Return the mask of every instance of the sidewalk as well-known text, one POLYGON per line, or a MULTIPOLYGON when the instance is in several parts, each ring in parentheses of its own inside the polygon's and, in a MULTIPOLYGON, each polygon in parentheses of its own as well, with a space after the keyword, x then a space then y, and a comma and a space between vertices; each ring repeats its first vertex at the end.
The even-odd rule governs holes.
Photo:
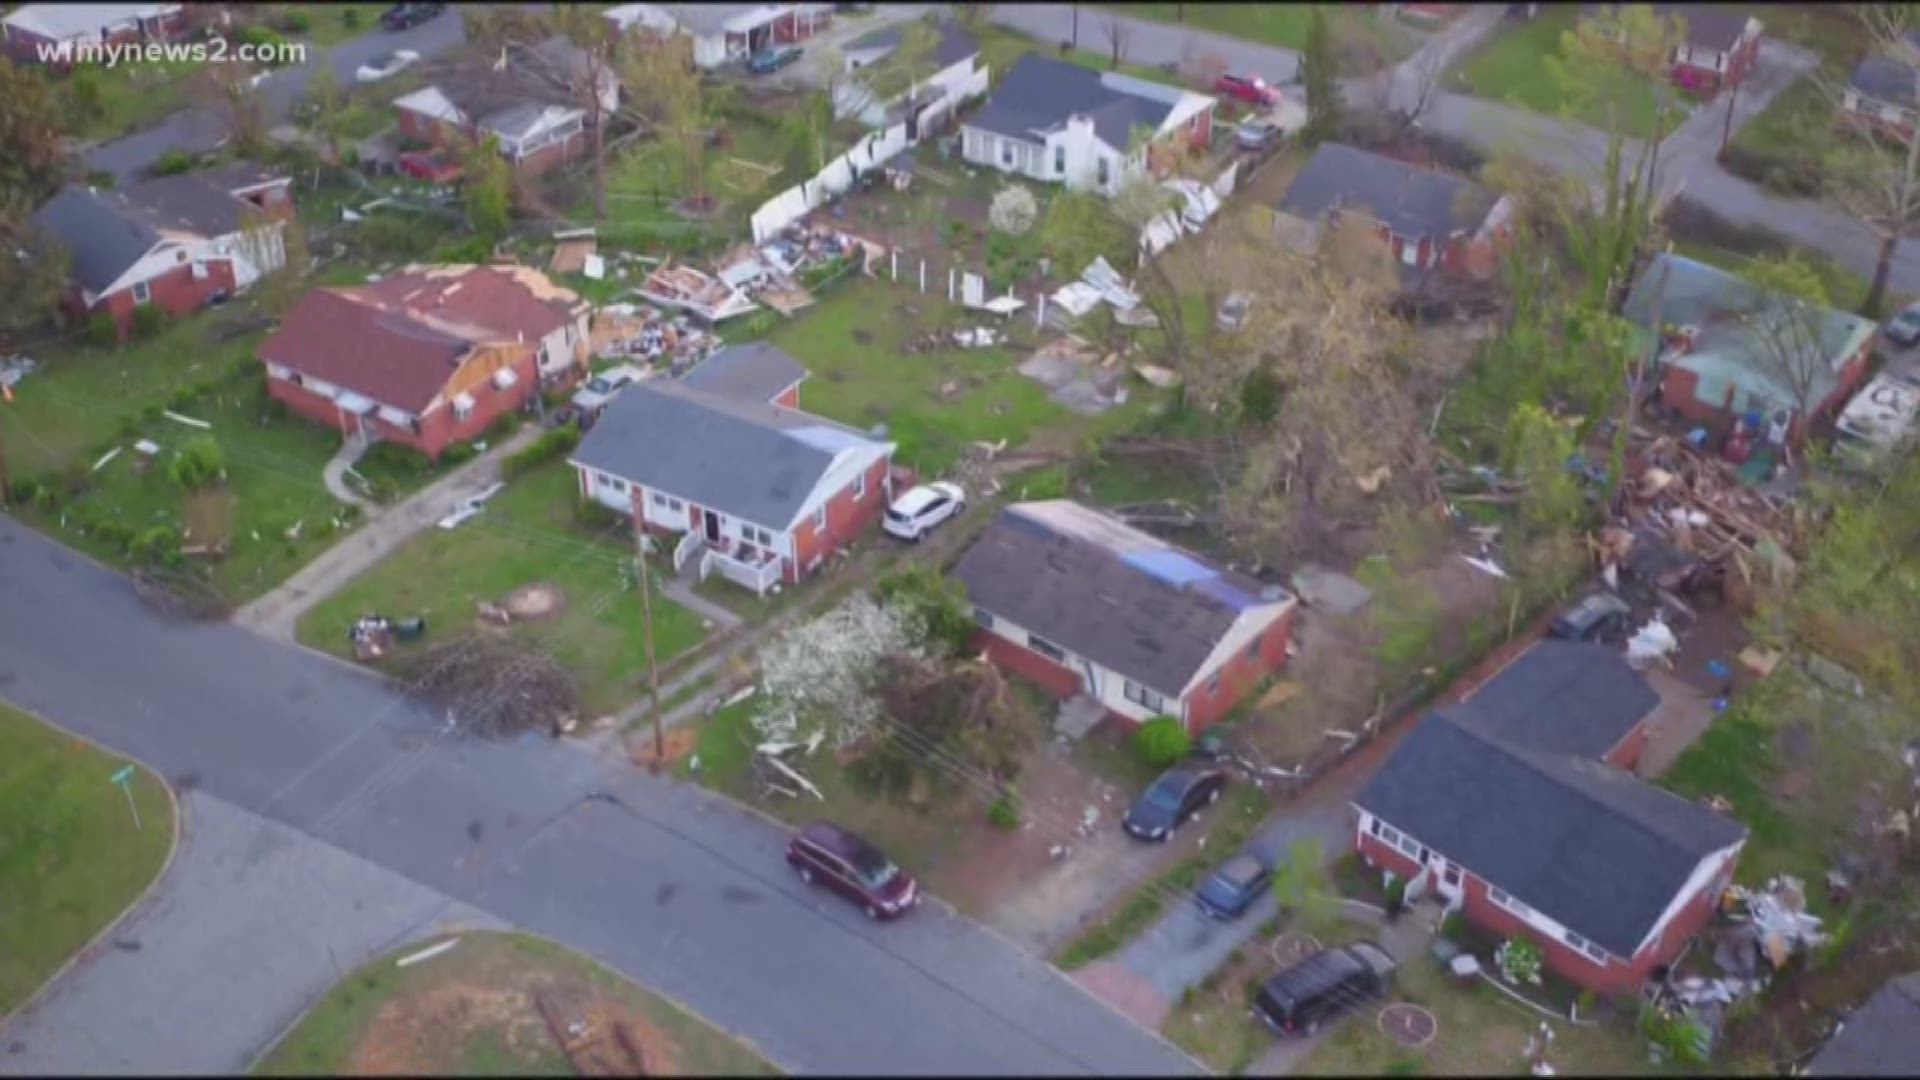
POLYGON ((500 461, 507 455, 531 444, 543 431, 537 424, 528 423, 508 439, 397 505, 371 514, 354 532, 312 561, 272 592, 242 607, 232 618, 236 624, 281 642, 294 643, 297 622, 307 611, 396 550, 402 544, 446 514, 459 501, 500 479, 500 461))

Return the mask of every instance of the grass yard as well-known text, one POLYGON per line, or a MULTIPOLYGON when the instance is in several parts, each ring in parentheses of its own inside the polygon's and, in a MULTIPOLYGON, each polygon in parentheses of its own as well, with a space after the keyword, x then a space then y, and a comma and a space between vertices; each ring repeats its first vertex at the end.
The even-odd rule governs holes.
MULTIPOLYGON (((800 180, 786 169, 787 150, 781 132, 770 117, 734 115, 721 122, 727 143, 708 150, 708 189, 721 205, 718 216, 712 222, 691 220, 675 213, 672 206, 685 196, 681 157, 674 146, 657 140, 642 140, 608 162, 608 220, 595 223, 603 242, 639 244, 678 241, 695 245, 705 236, 722 234, 728 225, 743 225, 749 215, 770 197, 800 180)), ((583 183, 572 215, 579 221, 593 220, 592 185, 583 183)))
MULTIPOLYGON (((273 5, 274 12, 268 21, 276 22, 298 13, 305 18, 308 29, 290 34, 324 49, 364 35, 384 33, 378 18, 390 5, 383 3, 289 3, 273 5)), ((450 12, 443 17, 457 17, 457 13, 450 12)))
MULTIPOLYGON (((646 672, 640 598, 631 585, 631 545, 622 532, 607 533, 578 523, 579 495, 575 471, 559 460, 518 478, 489 503, 483 515, 455 530, 428 529, 308 613, 298 624, 300 642, 343 657, 353 656, 347 630, 357 616, 376 611, 395 618, 425 616, 433 637, 455 635, 474 623, 477 600, 499 601, 516 587, 537 583, 555 584, 564 594, 564 609, 544 621, 518 623, 512 632, 552 654, 579 679, 583 713, 590 718, 615 710, 638 695, 646 672)), ((656 654, 661 663, 699 643, 706 635, 698 617, 664 598, 656 587, 652 599, 656 654)))
POLYGON ((192 73, 205 66, 188 60, 164 60, 152 63, 145 62, 77 67, 73 73, 56 79, 56 84, 71 101, 92 98, 95 106, 85 111, 73 134, 82 139, 105 142, 153 124, 190 104, 192 73))
POLYGON ((453 949, 401 969, 396 961, 420 952, 428 943, 419 941, 371 962, 345 977, 250 1071, 265 1075, 518 1075, 569 1076, 578 1074, 540 1009, 543 999, 557 1006, 563 1023, 578 1017, 602 1032, 596 1048, 624 1065, 623 1074, 635 1068, 610 1032, 617 1024, 646 1057, 641 1075, 777 1075, 777 1071, 751 1046, 589 958, 537 937, 514 933, 472 933, 456 936, 453 949))
MULTIPOLYGON (((1573 120, 1595 126, 1602 126, 1608 117, 1604 106, 1592 100, 1576 100, 1571 89, 1555 78, 1547 58, 1561 56, 1562 35, 1572 30, 1581 13, 1579 7, 1545 5, 1532 21, 1502 29, 1452 75, 1468 93, 1550 116, 1570 115, 1573 120)), ((1594 98, 1619 102, 1621 121, 1628 134, 1641 139, 1651 134, 1655 122, 1656 90, 1648 81, 1637 76, 1622 78, 1617 88, 1596 87, 1594 98)))
POLYGON ((934 293, 924 294, 880 282, 863 280, 846 285, 770 335, 770 340, 796 357, 812 374, 801 390, 803 408, 861 429, 886 422, 890 438, 900 443, 899 461, 927 475, 949 470, 970 442, 1006 440, 1009 447, 1021 445, 1038 429, 1070 420, 1072 413, 1048 399, 1044 387, 1015 370, 1025 353, 1011 348, 955 349, 907 356, 902 344, 932 329, 980 322, 934 293))
POLYGON ((173 818, 162 780, 146 768, 135 768, 130 784, 141 823, 136 829, 125 794, 109 779, 129 761, 60 731, 17 709, 0 704, 0 835, 0 1017, 9 1014, 40 988, 57 969, 132 904, 161 870, 173 839, 173 818))
POLYGON ((1063 57, 1059 53, 1059 42, 1041 42, 1020 32, 996 26, 986 26, 975 32, 980 42, 982 60, 997 78, 1024 55, 1035 53, 1051 58, 1062 58, 1080 66, 1102 71, 1113 70, 1150 81, 1162 83, 1178 82, 1176 75, 1159 66, 1132 62, 1124 57, 1116 70, 1110 63, 1111 55, 1099 20, 1089 13, 1084 16, 1079 48, 1070 51, 1063 57))
MULTIPOLYGON (((1294 3, 1207 3, 1203 4, 1139 3, 1115 8, 1130 15, 1302 52, 1305 48, 1314 5, 1294 3)), ((1333 35, 1348 34, 1377 46, 1388 60, 1396 61, 1410 55, 1415 45, 1410 35, 1380 22, 1373 13, 1359 6, 1323 4, 1333 35)), ((1104 41, 1104 28, 1096 18, 1094 35, 1104 41)))
POLYGON ((211 585, 234 605, 267 592, 332 543, 348 519, 321 483, 321 470, 338 445, 338 435, 295 418, 271 419, 262 373, 253 370, 175 408, 177 412, 212 425, 205 431, 161 417, 137 417, 108 442, 121 452, 95 470, 85 458, 49 484, 54 491, 17 510, 24 519, 63 542, 114 565, 138 564, 128 551, 125 529, 136 537, 159 526, 169 528, 181 546, 229 544, 225 556, 204 562, 211 585), (225 458, 226 481, 193 493, 179 486, 167 474, 167 464, 184 445, 203 434, 212 436, 225 458), (157 444, 161 451, 149 465, 131 446, 142 438, 157 444), (85 478, 86 490, 72 494, 74 477, 85 478))

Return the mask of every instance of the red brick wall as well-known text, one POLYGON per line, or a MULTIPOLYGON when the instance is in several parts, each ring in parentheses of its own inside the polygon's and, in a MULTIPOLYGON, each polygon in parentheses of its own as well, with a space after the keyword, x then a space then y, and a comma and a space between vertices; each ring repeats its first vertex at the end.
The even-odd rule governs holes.
POLYGON ((398 116, 398 126, 403 136, 436 146, 444 146, 457 141, 458 129, 435 118, 404 108, 396 109, 398 116))
POLYGON ((1674 81, 1711 93, 1717 93, 1724 85, 1737 85, 1745 79, 1756 63, 1761 38, 1757 36, 1734 50, 1728 59, 1727 70, 1724 74, 1708 66, 1693 63, 1675 62, 1670 73, 1674 81))
MULTIPOLYGON (((198 310, 217 292, 235 290, 232 262, 223 259, 205 261, 206 278, 194 279, 192 272, 192 261, 181 263, 147 280, 151 302, 173 317, 180 317, 198 310)), ((123 339, 130 332, 134 309, 138 306, 130 286, 110 294, 96 302, 94 310, 104 310, 113 316, 123 339)))
MULTIPOLYGON (((1710 404, 1699 401, 1696 395, 1697 375, 1675 363, 1667 363, 1661 382, 1663 403, 1696 423, 1709 425, 1727 423, 1744 411, 1725 408, 1725 402, 1710 404)), ((1826 399, 1814 405, 1813 410, 1816 416, 1829 414, 1842 408, 1859 388, 1867 373, 1874 340, 1870 337, 1845 364, 1839 372, 1835 388, 1826 399)), ((1803 418, 1795 417, 1793 436, 1796 440, 1804 436, 1803 418)))
POLYGON ((380 439, 415 449, 435 458, 450 444, 478 439, 495 420, 521 407, 537 383, 534 356, 530 353, 512 365, 520 381, 509 390, 498 390, 489 379, 470 391, 475 400, 475 407, 464 421, 456 421, 450 402, 420 417, 419 432, 381 420, 376 414, 359 419, 344 417, 332 401, 283 379, 268 378, 269 395, 287 404, 292 411, 314 421, 350 433, 360 424, 380 439))
POLYGON ((549 145, 534 153, 515 162, 510 161, 517 174, 524 176, 538 175, 577 156, 586 149, 588 136, 583 130, 563 142, 549 145))
POLYGON ((1644 722, 1638 724, 1603 756, 1606 762, 1618 768, 1629 772, 1634 769, 1648 741, 1650 734, 1648 723, 1644 722))
POLYGON ((1269 625, 1259 640, 1260 648, 1257 657, 1246 646, 1240 649, 1221 666, 1218 690, 1209 691, 1207 682, 1200 683, 1186 696, 1184 714, 1189 732, 1196 734, 1223 717, 1262 680, 1284 666, 1295 608, 1289 610, 1269 625))
MULTIPOLYGON (((1605 994, 1637 991, 1656 966, 1672 961, 1712 915, 1719 892, 1718 881, 1712 881, 1690 900, 1663 931, 1659 940, 1630 961, 1601 965, 1561 941, 1538 932, 1488 898, 1486 883, 1469 872, 1463 875, 1464 901, 1461 912, 1471 923, 1502 937, 1524 937, 1540 946, 1548 968, 1577 985, 1605 994)), ((1391 871, 1408 880, 1425 870, 1404 854, 1368 833, 1356 833, 1356 848, 1369 865, 1391 871)))
POLYGON ((883 458, 866 470, 866 489, 864 497, 855 498, 853 481, 830 498, 826 506, 826 528, 818 531, 811 516, 793 528, 794 556, 788 568, 789 580, 797 580, 810 572, 815 559, 824 559, 851 541, 878 519, 884 510, 886 501, 885 483, 890 466, 890 460, 883 458))
POLYGON ((984 650, 994 663, 1034 682, 1061 698, 1069 698, 1084 691, 1084 680, 1070 669, 1015 643, 983 629, 975 633, 972 647, 984 650))
POLYGON ((799 383, 782 392, 773 399, 774 404, 796 410, 800 408, 799 400, 799 383))

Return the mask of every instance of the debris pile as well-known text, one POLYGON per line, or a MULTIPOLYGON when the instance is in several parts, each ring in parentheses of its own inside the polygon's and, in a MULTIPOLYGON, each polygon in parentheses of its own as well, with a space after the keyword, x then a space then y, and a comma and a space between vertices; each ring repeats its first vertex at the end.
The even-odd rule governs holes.
POLYGON ((1730 465, 1669 436, 1654 437, 1637 451, 1638 468, 1626 488, 1626 522, 1605 528, 1595 544, 1603 569, 1622 567, 1661 588, 1692 588, 1735 567, 1744 581, 1752 584, 1757 570, 1764 570, 1776 580, 1792 572, 1793 560, 1787 552, 1798 549, 1801 537, 1790 506, 1782 499, 1744 483, 1730 465))
POLYGON ((651 272, 636 292, 646 300, 667 307, 686 311, 709 325, 755 310, 759 307, 739 288, 692 266, 674 266, 668 263, 651 272))
POLYGON ((657 307, 623 302, 603 307, 595 313, 591 337, 593 355, 603 359, 640 359, 651 363, 665 359, 677 371, 693 366, 719 347, 719 339, 711 332, 701 328, 687 314, 671 315, 657 307))
POLYGON ((546 654, 520 646, 504 635, 476 631, 442 641, 411 655, 402 676, 407 680, 409 692, 445 710, 448 730, 458 730, 485 738, 507 738, 534 731, 550 731, 556 736, 572 729, 578 716, 579 694, 573 675, 546 654))

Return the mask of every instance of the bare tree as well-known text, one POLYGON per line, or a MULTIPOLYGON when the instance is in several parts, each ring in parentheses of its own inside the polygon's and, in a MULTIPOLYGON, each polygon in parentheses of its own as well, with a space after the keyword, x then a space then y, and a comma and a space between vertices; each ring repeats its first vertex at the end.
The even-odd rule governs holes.
MULTIPOLYGON (((1867 226, 1880 241, 1872 282, 1862 310, 1869 314, 1878 312, 1885 301, 1893 258, 1901 237, 1920 220, 1920 134, 1913 126, 1882 123, 1873 115, 1877 102, 1858 112, 1846 107, 1850 95, 1858 93, 1845 82, 1818 72, 1813 79, 1835 113, 1844 119, 1846 130, 1860 141, 1835 153, 1828 165, 1823 189, 1829 201, 1867 226)), ((1862 4, 1853 9, 1868 38, 1870 52, 1895 69, 1908 88, 1908 101, 1920 100, 1920 50, 1910 36, 1916 28, 1914 12, 1904 4, 1862 4)))
POLYGON ((1810 265, 1795 255, 1758 259, 1746 269, 1746 279, 1755 287, 1736 315, 1754 346, 1752 355, 1759 368, 1790 393, 1793 405, 1788 448, 1798 446, 1805 434, 1805 427, 1819 403, 1813 395, 1832 378, 1833 357, 1823 338, 1830 307, 1823 283, 1810 265))
POLYGON ((687 205, 704 209, 712 203, 707 188, 709 127, 719 105, 692 60, 691 39, 682 34, 640 38, 622 51, 619 69, 630 97, 638 104, 642 119, 653 126, 664 142, 676 155, 687 205))
POLYGON ((1111 16, 1105 21, 1104 36, 1108 45, 1110 69, 1117 69, 1124 60, 1132 39, 1132 25, 1122 16, 1111 16))

